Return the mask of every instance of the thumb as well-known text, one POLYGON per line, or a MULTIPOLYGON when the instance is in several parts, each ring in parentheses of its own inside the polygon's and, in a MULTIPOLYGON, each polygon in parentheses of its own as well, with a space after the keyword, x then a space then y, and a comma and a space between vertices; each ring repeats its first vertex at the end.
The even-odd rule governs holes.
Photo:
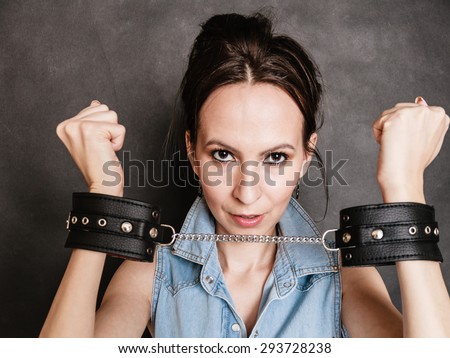
POLYGON ((113 150, 117 152, 121 149, 124 143, 125 138, 126 130, 124 126, 120 124, 113 124, 109 129, 110 136, 110 140, 112 145, 113 150))
POLYGON ((415 103, 417 104, 425 106, 428 106, 427 102, 420 96, 418 96, 417 98, 416 96, 415 103))

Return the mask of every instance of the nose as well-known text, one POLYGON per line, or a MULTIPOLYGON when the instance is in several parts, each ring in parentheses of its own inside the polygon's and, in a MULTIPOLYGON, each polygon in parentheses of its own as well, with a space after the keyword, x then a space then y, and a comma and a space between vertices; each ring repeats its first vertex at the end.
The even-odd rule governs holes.
POLYGON ((262 181, 263 179, 260 174, 261 165, 257 162, 248 161, 243 163, 236 169, 236 174, 233 179, 235 179, 233 182, 234 187, 233 190, 233 196, 244 204, 249 205, 257 201, 261 197, 262 193, 262 181))

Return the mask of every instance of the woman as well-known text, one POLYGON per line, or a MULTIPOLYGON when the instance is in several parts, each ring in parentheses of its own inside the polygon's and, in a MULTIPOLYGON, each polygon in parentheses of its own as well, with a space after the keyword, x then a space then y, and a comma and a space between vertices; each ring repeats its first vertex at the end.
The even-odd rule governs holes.
MULTIPOLYGON (((40 336, 121 336, 140 337, 147 324, 154 337, 320 337, 350 336, 355 337, 450 336, 450 306, 439 263, 430 261, 403 261, 396 264, 402 295, 403 317, 392 304, 385 286, 375 268, 338 268, 337 257, 314 245, 288 244, 222 243, 178 241, 171 247, 159 248, 154 263, 125 261, 111 280, 100 308, 96 313, 96 300, 105 257, 103 253, 74 249, 40 336)), ((301 46, 289 37, 273 35, 269 19, 261 15, 247 17, 231 14, 214 16, 205 23, 194 44, 181 89, 184 115, 172 125, 170 136, 172 143, 182 136, 194 172, 198 175, 203 194, 196 200, 187 216, 181 232, 210 232, 218 234, 291 235, 318 236, 318 231, 304 210, 291 198, 314 153, 320 162, 316 148, 321 90, 317 68, 301 46)), ((375 138, 380 145, 377 177, 385 202, 425 202, 423 191, 423 172, 439 152, 450 121, 443 108, 430 106, 420 97, 414 103, 401 103, 383 113, 373 124, 375 138)), ((114 160, 124 141, 125 128, 118 123, 117 114, 96 100, 90 106, 58 126, 57 132, 85 177, 90 192, 122 196, 123 184, 113 187, 103 187, 103 162, 114 160)))

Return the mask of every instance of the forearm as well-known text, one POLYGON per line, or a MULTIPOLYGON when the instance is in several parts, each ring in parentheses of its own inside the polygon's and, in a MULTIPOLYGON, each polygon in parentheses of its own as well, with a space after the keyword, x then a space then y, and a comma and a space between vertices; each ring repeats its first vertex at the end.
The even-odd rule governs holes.
POLYGON ((448 293, 444 282, 439 263, 431 261, 403 261, 396 264, 401 293, 403 317, 403 333, 405 337, 450 337, 450 303, 448 293))
MULTIPOLYGON (((448 292, 442 274, 439 263, 432 261, 401 261, 396 263, 397 272, 400 286, 402 303, 403 319, 403 336, 408 337, 450 337, 450 302, 448 292)), ((425 203, 421 181, 410 188, 404 186, 395 190, 383 190, 383 198, 385 202, 414 202, 425 203)))
POLYGON ((96 304, 99 287, 106 255, 102 253, 84 250, 74 249, 63 278, 61 282, 39 337, 91 337, 94 335, 96 304))

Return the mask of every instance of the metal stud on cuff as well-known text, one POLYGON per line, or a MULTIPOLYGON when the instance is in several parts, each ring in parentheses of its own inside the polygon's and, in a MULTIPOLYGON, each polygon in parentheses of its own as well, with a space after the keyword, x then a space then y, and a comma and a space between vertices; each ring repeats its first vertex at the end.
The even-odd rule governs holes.
POLYGON ((373 231, 372 231, 371 235, 373 239, 379 240, 383 238, 384 234, 382 230, 381 229, 377 229, 373 231))
POLYGON ((431 227, 430 226, 426 226, 425 229, 425 234, 427 234, 427 235, 431 233, 431 227))
POLYGON ((126 233, 128 233, 132 231, 133 227, 133 226, 130 222, 126 221, 121 224, 121 230, 126 233))
POLYGON ((342 239, 344 243, 348 243, 351 239, 351 234, 347 232, 346 231, 343 235, 342 239))
POLYGON ((151 238, 153 238, 153 239, 157 237, 158 235, 158 230, 154 227, 150 229, 149 233, 151 238))
POLYGON ((410 235, 415 235, 417 232, 417 227, 415 226, 411 226, 408 231, 410 235))
POLYGON ((89 218, 85 217, 82 218, 82 223, 83 225, 87 225, 89 222, 89 218))

